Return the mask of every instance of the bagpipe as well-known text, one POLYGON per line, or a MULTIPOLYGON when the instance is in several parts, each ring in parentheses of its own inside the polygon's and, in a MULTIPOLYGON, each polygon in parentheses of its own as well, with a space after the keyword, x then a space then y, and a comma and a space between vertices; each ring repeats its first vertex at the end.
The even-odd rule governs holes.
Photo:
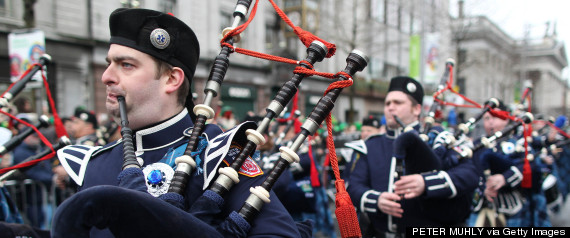
POLYGON ((0 146, 0 156, 8 153, 22 143, 26 137, 36 133, 44 144, 49 148, 36 155, 26 159, 22 163, 6 168, 0 169, 1 181, 7 178, 14 173, 16 169, 24 169, 27 167, 32 166, 44 160, 52 158, 55 154, 56 150, 70 143, 67 133, 57 113, 54 102, 51 95, 47 80, 43 72, 41 74, 48 99, 49 105, 53 115, 53 121, 59 141, 54 144, 50 143, 38 129, 50 126, 50 119, 44 115, 39 116, 37 124, 33 125, 10 114, 8 109, 12 100, 21 92, 32 79, 35 74, 44 69, 51 61, 51 57, 47 54, 43 54, 40 58, 37 63, 32 64, 22 75, 20 79, 11 84, 7 90, 1 95, 0 102, 0 112, 15 121, 22 124, 26 127, 4 144, 0 146))
MULTIPOLYGON (((279 149, 281 153, 280 157, 262 185, 251 189, 251 194, 239 212, 241 216, 250 222, 259 213, 264 203, 270 202, 269 197, 269 192, 279 176, 286 169, 288 165, 294 162, 298 162, 299 158, 295 151, 299 149, 307 137, 315 133, 323 121, 327 118, 327 124, 330 124, 330 113, 334 107, 334 103, 340 94, 343 86, 334 85, 334 87, 329 87, 325 95, 319 101, 305 122, 301 127, 301 133, 294 139, 293 144, 289 147, 282 147, 279 149)), ((354 50, 347 58, 347 65, 343 73, 339 74, 339 82, 342 83, 351 79, 352 75, 361 70, 367 65, 367 58, 362 52, 354 50)), ((344 189, 344 181, 340 177, 337 170, 337 206, 339 202, 339 196, 343 196, 341 202, 349 206, 344 206, 342 210, 337 209, 337 216, 342 213, 343 216, 352 212, 353 219, 356 216, 348 195, 344 189)), ((343 224, 339 221, 341 232, 343 237, 351 237, 360 235, 360 230, 356 231, 351 230, 353 224, 343 224)), ((327 143, 334 143, 331 136, 327 143)), ((336 154, 333 150, 328 152, 333 155, 336 154)), ((332 129, 329 125, 329 133, 332 134, 332 129)))
POLYGON ((570 135, 564 131, 564 125, 567 124, 567 118, 564 116, 559 116, 556 120, 551 117, 546 120, 538 120, 534 122, 542 124, 544 126, 534 133, 533 134, 531 146, 535 150, 534 157, 538 159, 537 163, 543 165, 541 173, 543 179, 541 188, 545 196, 547 207, 550 210, 555 212, 559 210, 563 201, 562 194, 559 188, 559 181, 561 176, 558 172, 558 167, 556 161, 560 159, 560 154, 565 147, 570 143, 570 135))
MULTIPOLYGON (((0 147, 0 155, 4 155, 12 150, 17 146, 22 143, 23 140, 30 135, 35 132, 32 127, 27 127, 19 133, 1 146, 0 147)), ((50 125, 48 116, 43 115, 38 118, 38 123, 33 126, 38 129, 39 129, 47 127, 50 125)))
MULTIPOLYGON (((439 145, 440 142, 426 141, 422 138, 420 133, 411 127, 404 124, 395 115, 395 120, 400 127, 402 132, 395 139, 393 145, 393 155, 391 159, 388 188, 387 192, 394 193, 394 185, 402 176, 450 169, 459 163, 458 159, 461 155, 455 150, 439 145)), ((467 213, 460 209, 464 201, 456 199, 420 199, 419 203, 423 213, 428 215, 435 221, 451 224, 465 217, 467 213), (453 207, 454 210, 445 211, 439 210, 443 207, 453 207), (441 215, 442 213, 447 215, 441 215)), ((388 229, 393 232, 397 232, 400 219, 389 215, 388 218, 388 229)), ((429 137, 434 137, 436 133, 443 133, 439 127, 434 127, 430 133, 429 137)), ((402 194, 400 204, 408 203, 402 194)))
MULTIPOLYGON (((135 228, 130 219, 142 219, 126 212, 120 214, 112 209, 96 209, 107 205, 123 210, 134 209, 144 203, 149 210, 142 213, 152 213, 152 209, 171 212, 179 219, 168 225, 182 228, 169 234, 176 236, 188 232, 213 237, 246 237, 254 221, 265 204, 270 202, 269 195, 273 185, 289 164, 298 161, 299 157, 295 152, 307 137, 314 134, 326 117, 330 122, 330 113, 343 88, 352 85, 352 76, 366 67, 368 59, 361 51, 353 50, 346 59, 347 64, 344 70, 335 74, 320 73, 313 70, 313 64, 333 55, 336 51, 334 44, 328 43, 293 25, 283 12, 270 0, 277 12, 298 34, 307 48, 307 55, 304 60, 298 61, 271 56, 234 47, 233 44, 239 41, 239 34, 243 32, 255 15, 258 1, 254 4, 247 23, 237 26, 247 13, 252 0, 239 0, 234 11, 234 19, 232 27, 224 29, 221 42, 222 48, 213 65, 206 85, 204 103, 196 105, 193 110, 196 118, 183 155, 176 159, 176 169, 167 192, 157 199, 146 193, 145 179, 138 162, 132 144, 132 132, 128 127, 128 121, 124 99, 119 99, 123 142, 123 169, 119 176, 119 186, 99 186, 82 191, 66 201, 67 206, 80 205, 79 209, 58 209, 57 219, 65 221, 77 216, 83 217, 80 222, 73 221, 54 224, 54 237, 62 236, 66 234, 76 234, 80 237, 87 236, 91 227, 108 228, 117 236, 128 230, 130 235, 137 234, 148 236, 152 234, 170 235, 162 232, 165 227, 147 227, 143 229, 135 228), (197 148, 206 127, 206 121, 214 117, 214 110, 209 106, 213 98, 217 96, 229 65, 229 55, 234 52, 258 57, 298 65, 291 79, 284 84, 266 109, 266 115, 257 126, 252 122, 246 122, 231 130, 235 135, 232 142, 238 143, 240 150, 234 154, 228 166, 220 166, 217 173, 208 174, 204 186, 205 191, 189 208, 185 207, 185 199, 186 188, 192 172, 198 166, 193 157, 198 153, 197 148), (263 135, 272 120, 279 115, 296 94, 301 81, 310 74, 337 79, 327 90, 311 114, 301 128, 301 132, 290 147, 281 147, 279 160, 260 186, 252 187, 248 197, 239 211, 233 211, 223 220, 219 219, 226 198, 234 185, 240 182, 238 171, 254 153, 257 147, 265 142, 263 135), (141 201, 137 203, 123 204, 121 208, 113 204, 125 201, 141 201), (97 221, 88 220, 97 216, 97 221), (91 194, 98 194, 95 199, 91 194)), ((341 205, 337 212, 342 237, 359 237, 360 232, 356 218, 356 214, 342 180, 337 180, 337 205, 341 205), (350 222, 343 221, 347 216, 350 222)), ((310 230, 305 227, 306 231, 300 231, 303 236, 310 234, 310 230)))
POLYGON ((44 150, 33 156, 31 156, 22 161, 19 165, 15 165, 21 168, 19 169, 14 169, 9 171, 5 173, 0 176, 0 182, 5 181, 17 171, 20 170, 25 170, 26 168, 30 168, 30 166, 23 166, 30 163, 31 162, 35 162, 53 153, 53 150, 57 151, 58 150, 66 146, 71 144, 71 141, 65 136, 64 136, 60 138, 60 140, 56 143, 51 145, 51 148, 48 148, 44 150))
MULTIPOLYGON (((473 148, 470 140, 467 136, 474 124, 481 120, 484 114, 488 112, 500 115, 502 111, 494 109, 499 105, 499 100, 491 99, 482 106, 452 90, 453 60, 447 60, 444 75, 438 87, 438 91, 433 94, 434 102, 429 109, 421 135, 418 131, 407 127, 395 117, 403 132, 396 137, 393 146, 393 155, 390 170, 388 192, 393 192, 395 183, 401 176, 411 174, 419 174, 441 170, 445 171, 461 164, 467 159, 471 159, 473 152, 481 148, 473 148), (460 96, 473 105, 463 105, 467 107, 477 107, 483 109, 464 124, 460 125, 458 131, 450 132, 439 126, 433 126, 435 112, 439 106, 451 105, 456 106, 464 106, 446 102, 441 99, 442 94, 446 89, 460 96)), ((441 214, 445 211, 429 210, 443 207, 465 207, 466 200, 469 205, 471 198, 464 199, 465 195, 460 199, 423 199, 421 203, 427 214, 441 214)), ((398 219, 388 216, 388 228, 392 231, 398 230, 398 219)), ((469 211, 468 204, 465 211, 456 210, 452 216, 465 218, 469 211)), ((529 120, 518 119, 513 129, 524 123, 529 124, 533 118, 529 120)), ((501 136, 499 132, 495 137, 481 139, 486 142, 490 142, 501 136)), ((438 216, 433 219, 439 219, 443 222, 454 222, 438 216)), ((407 202, 402 199, 401 203, 407 202)))
MULTIPOLYGON (((52 98, 47 79, 43 71, 51 61, 51 57, 47 54, 43 54, 36 63, 31 64, 29 68, 21 75, 20 79, 12 83, 4 93, 2 93, 0 100, 0 113, 4 114, 12 122, 18 122, 19 133, 0 145, 0 156, 6 155, 19 146, 28 137, 33 134, 37 135, 41 141, 47 148, 34 155, 24 159, 19 163, 6 168, 0 169, 0 205, 2 205, 0 212, 3 212, 1 221, 3 227, 18 227, 20 234, 36 234, 30 226, 26 225, 14 224, 23 222, 15 203, 10 199, 12 199, 3 185, 4 181, 12 178, 18 172, 25 172, 40 162, 54 157, 57 150, 71 143, 55 108, 55 104, 52 98), (25 88, 37 73, 40 73, 47 96, 53 118, 53 122, 58 139, 53 145, 39 130, 46 127, 51 126, 50 119, 47 115, 39 115, 37 123, 33 124, 31 122, 23 120, 11 114, 11 100, 17 97, 25 88), (19 128, 24 125, 27 128, 19 128)), ((14 125, 9 123, 9 127, 14 125)))
MULTIPOLYGON (((405 125, 398 117, 394 115, 394 119, 402 129, 403 133, 396 138, 393 145, 393 155, 391 159, 388 188, 387 192, 392 193, 394 192, 394 184, 401 176, 428 171, 441 169, 440 159, 433 153, 433 151, 414 129, 405 125)), ((388 229, 393 232, 397 232, 398 230, 397 219, 390 215, 388 215, 388 229)))
MULTIPOLYGON (((424 117, 424 125, 423 130, 421 136, 424 141, 427 141, 428 139, 427 135, 435 121, 435 114, 440 104, 438 100, 434 100, 434 101, 430 107, 429 111, 426 113, 426 117, 424 117)), ((437 88, 437 92, 433 96, 434 98, 438 98, 446 87, 448 81, 453 74, 453 68, 456 62, 452 59, 447 59, 445 66, 445 70, 443 75, 437 88)))
POLYGON ((33 64, 22 76, 20 79, 10 86, 10 87, 7 91, 3 93, 2 97, 0 99, 0 107, 2 110, 9 105, 10 101, 18 95, 25 87, 27 83, 29 83, 35 74, 49 63, 51 62, 51 57, 47 54, 43 54, 40 58, 37 64, 33 64))

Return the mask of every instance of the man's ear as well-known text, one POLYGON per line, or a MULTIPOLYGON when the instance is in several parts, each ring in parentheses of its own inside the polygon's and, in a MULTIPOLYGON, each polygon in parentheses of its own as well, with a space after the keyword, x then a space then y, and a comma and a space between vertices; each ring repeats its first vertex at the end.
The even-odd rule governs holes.
POLYGON ((418 105, 412 106, 412 112, 413 114, 416 118, 420 116, 422 108, 422 105, 420 104, 416 104, 418 105))
POLYGON ((177 67, 173 67, 172 70, 164 77, 168 77, 166 81, 166 87, 167 93, 171 93, 177 91, 184 81, 184 72, 181 68, 177 67))

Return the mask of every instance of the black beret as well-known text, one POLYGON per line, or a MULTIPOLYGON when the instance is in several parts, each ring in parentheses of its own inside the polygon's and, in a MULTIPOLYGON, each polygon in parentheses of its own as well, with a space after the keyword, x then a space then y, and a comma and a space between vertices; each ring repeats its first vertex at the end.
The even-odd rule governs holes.
MULTIPOLYGON (((502 100, 495 98, 499 104, 495 109, 503 111, 507 111, 510 112, 510 111, 507 106, 502 100)), ((489 103, 489 100, 488 100, 484 103, 485 105, 489 103)))
POLYGON ((390 87, 388 88, 388 92, 396 91, 400 91, 411 96, 421 105, 423 103, 424 97, 424 90, 422 87, 422 85, 412 78, 404 76, 395 76, 390 82, 390 87))
POLYGON ((380 128, 381 124, 380 120, 377 118, 371 115, 363 119, 362 124, 362 126, 369 126, 377 128, 380 128))
MULTIPOLYGON (((110 43, 129 47, 150 55, 158 59, 166 62, 176 67, 180 67, 184 72, 186 77, 191 81, 195 71, 199 58, 199 43, 196 36, 189 26, 177 18, 169 14, 147 9, 133 9, 119 8, 112 12, 109 19, 109 24, 111 37, 110 43)), ((194 106, 192 99, 192 94, 189 91, 186 104, 189 109, 191 114, 194 106)))
POLYGON ((424 93, 423 88, 420 83, 415 80, 412 78, 405 76, 398 76, 393 78, 392 78, 390 83, 388 92, 395 91, 400 91, 405 93, 411 96, 420 104, 424 103, 423 102, 424 93))
POLYGON ((96 127, 97 129, 98 125, 97 119, 94 113, 81 108, 76 108, 74 115, 74 117, 75 117, 81 120, 92 124, 95 129, 96 127))

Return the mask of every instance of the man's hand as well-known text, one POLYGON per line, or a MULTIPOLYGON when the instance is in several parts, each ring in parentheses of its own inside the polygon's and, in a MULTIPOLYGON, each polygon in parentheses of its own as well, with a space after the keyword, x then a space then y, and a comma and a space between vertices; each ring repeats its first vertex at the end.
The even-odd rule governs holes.
POLYGON ((506 184, 505 177, 501 174, 496 174, 488 177, 486 183, 486 187, 484 193, 485 197, 490 201, 494 201, 493 200, 498 194, 498 190, 506 184))
POLYGON ((400 196, 394 193, 382 192, 378 200, 377 206, 383 213, 394 216, 394 217, 401 218, 403 213, 403 209, 401 208, 401 204, 397 202, 395 202, 401 200, 400 196))
POLYGON ((425 182, 422 175, 417 174, 402 176, 399 180, 395 182, 395 193, 401 196, 404 196, 405 199, 411 199, 419 196, 423 194, 425 189, 425 182))
POLYGON ((546 155, 546 156, 542 158, 543 162, 548 165, 552 165, 554 162, 554 158, 550 155, 546 155))
POLYGON ((55 167, 52 170, 54 174, 54 178, 53 179, 56 185, 61 189, 65 189, 67 181, 68 181, 69 177, 63 166, 59 165, 55 167))

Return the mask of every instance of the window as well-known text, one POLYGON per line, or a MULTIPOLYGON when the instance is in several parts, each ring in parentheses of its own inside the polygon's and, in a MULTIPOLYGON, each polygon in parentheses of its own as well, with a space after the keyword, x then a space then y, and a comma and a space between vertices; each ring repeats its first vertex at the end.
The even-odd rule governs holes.
POLYGON ((286 0, 285 3, 285 7, 283 8, 296 7, 301 6, 301 0, 286 0))
POLYGON ((372 18, 380 22, 384 22, 384 17, 385 11, 384 6, 385 0, 371 0, 371 2, 370 13, 372 18))
POLYGON ((231 13, 229 13, 221 11, 220 14, 220 32, 222 32, 224 28, 225 28, 231 25, 232 23, 233 18, 231 13))
POLYGON ((318 1, 316 0, 306 0, 305 3, 306 7, 313 10, 318 9, 318 1))
POLYGON ((275 42, 276 36, 278 32, 273 25, 269 24, 266 24, 265 39, 265 49, 268 50, 273 50, 275 42))
POLYGON ((123 7, 128 8, 139 8, 143 5, 143 1, 141 0, 122 0, 120 1, 123 7))
POLYGON ((368 67, 369 72, 372 79, 380 79, 380 78, 385 75, 382 75, 384 68, 384 63, 381 58, 377 57, 373 57, 370 59, 370 63, 368 67))
POLYGON ((401 24, 400 28, 402 32, 407 34, 411 33, 411 19, 412 14, 410 14, 406 11, 405 10, 401 10, 400 15, 401 24))
POLYGON ((387 1, 387 10, 386 15, 387 13, 386 24, 389 26, 395 28, 399 27, 399 7, 397 2, 395 2, 387 1))

